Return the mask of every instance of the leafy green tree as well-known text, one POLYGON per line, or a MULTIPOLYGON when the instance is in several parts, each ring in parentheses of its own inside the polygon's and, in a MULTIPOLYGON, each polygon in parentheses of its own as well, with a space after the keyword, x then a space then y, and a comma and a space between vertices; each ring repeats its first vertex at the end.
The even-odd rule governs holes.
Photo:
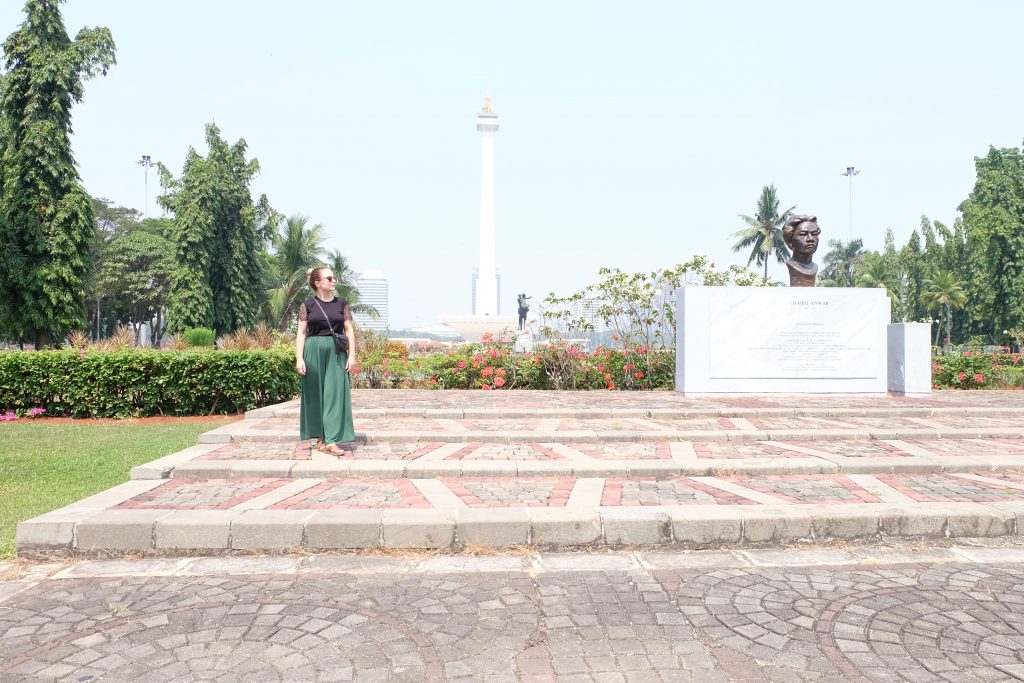
MULTIPOLYGON (((950 311, 951 307, 961 308, 965 305, 967 298, 961 283, 954 273, 949 271, 939 270, 924 281, 924 288, 921 295, 922 302, 929 310, 936 311, 944 310, 946 318, 946 339, 951 341, 951 318, 950 311)), ((938 330, 935 344, 938 345, 938 330)))
POLYGON ((905 303, 907 318, 911 320, 921 320, 927 317, 930 318, 928 309, 920 300, 924 285, 924 281, 927 276, 926 267, 919 233, 915 229, 911 234, 906 245, 899 251, 899 258, 902 271, 905 275, 905 303))
POLYGON ((862 261, 855 267, 856 287, 877 288, 883 288, 891 304, 890 310, 891 320, 895 319, 899 288, 899 282, 897 278, 897 274, 892 271, 890 264, 883 254, 876 252, 868 252, 864 256, 862 261))
POLYGON ((828 241, 829 251, 824 258, 824 263, 819 279, 821 286, 846 287, 854 287, 856 283, 856 269, 864 257, 863 241, 859 238, 846 242, 835 239, 828 241))
POLYGON ((731 236, 738 239, 731 249, 735 252, 751 249, 747 264, 756 263, 764 266, 764 277, 768 278, 768 262, 773 253, 779 263, 785 262, 790 254, 782 236, 782 229, 786 221, 793 213, 794 205, 780 215, 776 188, 772 185, 763 187, 761 195, 757 203, 757 211, 754 217, 743 215, 738 216, 749 226, 731 236))
POLYGON ((174 330, 200 326, 211 327, 220 334, 255 325, 262 300, 256 284, 261 281, 263 273, 261 256, 268 223, 264 218, 273 212, 264 196, 254 204, 248 187, 260 168, 257 160, 245 160, 246 144, 243 139, 230 146, 221 138, 218 126, 209 123, 206 128, 207 156, 203 157, 190 147, 181 178, 176 180, 163 164, 158 164, 164 193, 157 201, 175 215, 171 237, 177 250, 178 267, 174 274, 169 305, 170 328, 174 330))
POLYGON ((97 282, 97 291, 104 296, 119 302, 138 339, 142 324, 153 321, 152 335, 153 341, 160 340, 166 324, 164 310, 171 286, 171 277, 175 267, 175 250, 172 243, 162 237, 140 230, 115 238, 107 249, 97 282))
POLYGON ((71 148, 71 107, 83 99, 83 80, 105 73, 116 62, 114 41, 108 28, 84 28, 71 41, 58 8, 62 0, 28 0, 23 8, 27 19, 3 43, 5 71, 0 82, 0 256, 0 334, 13 338, 32 338, 38 346, 47 346, 70 331, 86 327, 85 301, 94 232, 92 203, 81 183, 71 148))
POLYGON ((1018 148, 990 149, 987 156, 975 158, 976 182, 970 195, 959 207, 962 213, 967 246, 964 272, 966 276, 964 286, 970 306, 966 322, 970 335, 984 335, 994 340, 1001 337, 1003 330, 1024 325, 1024 155, 1018 148))

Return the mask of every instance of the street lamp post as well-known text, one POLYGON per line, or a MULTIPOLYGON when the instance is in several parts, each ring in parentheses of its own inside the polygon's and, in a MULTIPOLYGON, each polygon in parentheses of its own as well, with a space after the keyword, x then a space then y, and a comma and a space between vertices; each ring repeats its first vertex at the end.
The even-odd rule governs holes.
POLYGON ((154 166, 150 155, 142 155, 142 158, 136 163, 144 167, 145 197, 145 217, 148 218, 148 168, 154 166))
POLYGON ((850 177, 849 196, 849 211, 850 233, 850 240, 852 243, 853 237, 853 220, 852 201, 853 177, 861 172, 861 171, 852 166, 846 168, 845 172, 841 174, 841 175, 850 177))

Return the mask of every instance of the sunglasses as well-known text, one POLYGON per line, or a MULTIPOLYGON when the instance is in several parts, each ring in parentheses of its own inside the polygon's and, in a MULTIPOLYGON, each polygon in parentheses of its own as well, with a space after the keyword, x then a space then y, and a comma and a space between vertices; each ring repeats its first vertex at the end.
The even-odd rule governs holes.
POLYGON ((320 277, 321 280, 336 281, 336 277, 334 276, 329 276, 321 278, 320 277))

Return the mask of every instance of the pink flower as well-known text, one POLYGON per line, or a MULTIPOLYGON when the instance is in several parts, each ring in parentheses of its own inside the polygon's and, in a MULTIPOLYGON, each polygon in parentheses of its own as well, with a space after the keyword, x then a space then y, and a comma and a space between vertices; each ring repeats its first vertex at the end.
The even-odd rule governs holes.
POLYGON ((79 354, 80 359, 82 359, 86 358, 86 354, 83 352, 79 354))
POLYGON ((974 381, 980 384, 984 382, 984 378, 983 374, 980 373, 976 373, 973 377, 974 381))
POLYGON ((490 385, 486 384, 482 384, 481 389, 484 390, 492 390, 492 388, 490 385))
POLYGON ((932 366, 932 372, 933 372, 937 371, 939 367, 938 363, 934 363, 932 366))
POLYGON ((639 371, 634 374, 634 378, 637 379, 643 379, 645 374, 641 371, 639 371))
POLYGON ((16 419, 16 415, 13 411, 9 411, 0 416, 0 420, 7 422, 12 421, 16 419))
POLYGON ((962 381, 966 379, 967 375, 962 371, 958 373, 958 379, 962 381))
POLYGON ((34 408, 29 411, 28 415, 32 417, 39 415, 46 412, 47 411, 43 408, 34 408))
POLYGON ((489 377, 493 375, 495 370, 491 367, 484 367, 481 373, 483 377, 489 377))
POLYGON ((466 367, 466 361, 462 360, 461 360, 456 363, 457 367, 461 369, 466 367))
POLYGON ((597 371, 603 373, 605 370, 604 366, 599 364, 599 365, 596 366, 597 371))
POLYGON ((496 377, 493 381, 495 387, 501 388, 500 387, 504 386, 505 382, 505 380, 501 377, 496 377))
POLYGON ((474 359, 478 361, 482 360, 483 357, 481 353, 477 353, 474 355, 474 359))

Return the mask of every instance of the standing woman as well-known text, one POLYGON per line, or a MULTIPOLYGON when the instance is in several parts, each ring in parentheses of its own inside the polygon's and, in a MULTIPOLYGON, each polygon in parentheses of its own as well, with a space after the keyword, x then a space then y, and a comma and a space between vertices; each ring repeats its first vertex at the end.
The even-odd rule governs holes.
POLYGON ((347 301, 334 295, 336 280, 330 268, 321 266, 307 271, 308 282, 316 295, 300 305, 296 351, 296 369, 301 376, 300 437, 303 441, 317 437, 317 449, 333 455, 344 455, 346 451, 337 444, 355 440, 351 404, 349 371, 355 363, 356 344, 350 307, 347 301), (347 351, 337 351, 335 335, 347 336, 347 351))

